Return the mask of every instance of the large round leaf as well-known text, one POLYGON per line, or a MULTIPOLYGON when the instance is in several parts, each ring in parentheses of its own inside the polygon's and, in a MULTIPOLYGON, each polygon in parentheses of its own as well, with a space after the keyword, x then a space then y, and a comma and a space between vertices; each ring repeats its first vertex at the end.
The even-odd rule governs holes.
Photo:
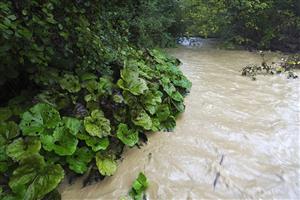
POLYGON ((37 104, 28 111, 26 112, 22 115, 22 119, 20 125, 19 125, 24 135, 28 135, 33 136, 40 135, 45 129, 54 128, 55 128, 60 121, 61 121, 59 113, 56 109, 51 106, 47 104, 42 103, 38 103, 40 104, 37 104))
POLYGON ((117 136, 123 143, 131 147, 135 145, 138 141, 139 140, 138 133, 139 132, 129 129, 128 126, 125 124, 122 123, 118 125, 117 136))
POLYGON ((110 125, 110 121, 104 116, 103 112, 97 109, 92 111, 91 116, 85 117, 84 122, 85 130, 92 136, 96 136, 100 138, 110 135, 111 128, 110 125))
POLYGON ((13 160, 18 161, 34 154, 38 153, 41 147, 41 142, 36 138, 28 138, 22 139, 24 138, 19 138, 15 140, 10 144, 8 145, 6 151, 7 155, 13 159, 13 160))
POLYGON ((55 189, 64 177, 64 170, 59 164, 55 164, 47 165, 44 160, 40 155, 33 155, 35 156, 28 157, 22 161, 17 169, 13 173, 9 181, 9 185, 13 192, 17 194, 21 194, 24 200, 28 200, 41 199, 48 193, 55 189))
POLYGON ((48 151, 53 151, 60 156, 71 155, 76 151, 76 149, 78 142, 77 138, 73 135, 70 132, 65 126, 60 126, 56 127, 53 133, 54 134, 47 134, 45 133, 40 136, 42 144, 44 149, 48 151))

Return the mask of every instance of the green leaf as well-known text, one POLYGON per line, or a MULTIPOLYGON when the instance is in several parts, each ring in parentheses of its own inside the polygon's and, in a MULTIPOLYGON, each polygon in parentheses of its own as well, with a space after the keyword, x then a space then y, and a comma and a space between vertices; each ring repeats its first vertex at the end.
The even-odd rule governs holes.
POLYGON ((169 116, 169 118, 164 121, 160 123, 161 129, 162 130, 167 131, 171 131, 175 128, 176 124, 176 120, 174 116, 169 116))
POLYGON ((174 85, 179 87, 186 88, 184 89, 190 90, 190 89, 192 85, 192 84, 186 77, 182 76, 181 76, 179 80, 175 79, 172 81, 174 85))
POLYGON ((113 101, 117 103, 123 103, 124 101, 123 96, 118 94, 114 94, 116 95, 113 95, 113 101))
POLYGON ((45 133, 40 136, 41 141, 44 149, 48 151, 53 151, 60 156, 71 155, 76 151, 76 149, 78 142, 77 138, 73 135, 71 134, 70 130, 63 125, 61 126, 57 126, 54 131, 52 134, 52 132, 48 133, 45 133))
POLYGON ((109 145, 109 141, 107 137, 102 138, 90 136, 90 135, 83 133, 78 133, 77 136, 78 139, 83 140, 84 140, 87 146, 91 147, 94 152, 98 152, 100 150, 106 150, 109 145))
POLYGON ((11 110, 7 107, 0 107, 0 121, 4 121, 8 119, 12 116, 12 114, 11 110))
POLYGON ((127 68, 125 68, 121 71, 121 75, 122 79, 119 79, 117 83, 117 84, 121 89, 126 90, 130 92, 135 95, 145 94, 143 93, 147 90, 148 90, 147 84, 145 80, 141 78, 138 77, 138 72, 135 71, 127 68))
POLYGON ((150 91, 152 92, 148 92, 142 97, 142 101, 144 105, 146 110, 151 114, 154 114, 156 112, 157 108, 160 104, 162 101, 162 99, 161 99, 163 95, 160 91, 150 91))
POLYGON ((101 174, 105 176, 110 176, 114 174, 117 168, 117 163, 114 158, 113 156, 107 156, 109 155, 104 156, 99 153, 97 153, 96 156, 96 164, 100 173, 101 174))
POLYGON ((71 93, 75 93, 80 91, 81 89, 79 79, 78 77, 73 75, 67 74, 65 74, 63 78, 59 81, 61 88, 66 90, 71 93))
POLYGON ((93 158, 93 152, 92 152, 86 147, 80 147, 82 148, 77 148, 76 152, 71 156, 68 156, 66 160, 69 165, 69 168, 75 172, 81 174, 82 174, 87 171, 88 167, 88 165, 91 161, 93 158))
POLYGON ((101 77, 98 84, 98 94, 103 95, 111 95, 112 93, 113 85, 112 81, 110 77, 101 77))
POLYGON ((177 101, 183 101, 183 96, 177 91, 175 87, 170 81, 168 78, 164 78, 160 81, 162 85, 165 92, 173 99, 177 101))
POLYGON ((76 135, 79 131, 81 126, 81 121, 75 118, 69 117, 63 117, 63 122, 65 126, 70 132, 72 135, 76 135))
POLYGON ((55 189, 64 177, 64 171, 62 167, 58 164, 54 165, 46 165, 44 159, 39 155, 36 155, 25 158, 27 159, 22 160, 18 168, 14 170, 14 171, 9 181, 9 185, 13 192, 17 194, 22 194, 24 200, 28 200, 41 199, 48 193, 55 189))
POLYGON ((167 104, 163 104, 159 106, 157 111, 156 114, 156 115, 159 120, 159 121, 163 121, 167 119, 170 115, 171 114, 170 111, 169 106, 167 104))
POLYGON ((4 136, 7 140, 8 140, 12 139, 16 137, 20 134, 19 127, 14 121, 10 121, 6 122, 0 123, 0 135, 4 136))
POLYGON ((49 105, 44 103, 40 103, 38 104, 37 104, 28 111, 23 114, 21 122, 19 126, 23 133, 23 135, 35 136, 39 135, 46 129, 48 129, 55 128, 60 121, 61 121, 60 116, 58 111, 49 105))
POLYGON ((139 140, 138 133, 137 131, 131 130, 127 128, 129 127, 125 124, 122 123, 118 125, 117 136, 123 143, 131 147, 135 145, 138 141, 139 140))
POLYGON ((6 151, 7 155, 13 159, 13 160, 18 161, 34 154, 37 154, 39 151, 41 147, 41 142, 36 138, 35 138, 31 137, 33 138, 28 138, 22 139, 24 138, 19 138, 15 140, 10 144, 7 147, 6 151))
POLYGON ((98 82, 95 80, 89 80, 85 82, 84 83, 83 85, 84 87, 85 88, 91 93, 94 93, 98 88, 98 82))
POLYGON ((150 130, 152 126, 152 122, 151 117, 147 114, 145 110, 141 110, 139 111, 135 114, 133 114, 133 116, 132 121, 135 125, 140 126, 147 130, 150 130))
POLYGON ((80 76, 81 81, 93 80, 97 79, 97 76, 95 74, 91 73, 85 73, 80 76))
POLYGON ((147 188, 149 183, 148 182, 146 176, 141 172, 140 172, 136 180, 133 182, 131 191, 129 192, 131 193, 129 193, 131 197, 135 200, 142 200, 142 197, 144 192, 147 188))
POLYGON ((92 111, 91 116, 85 117, 84 120, 84 125, 85 129, 91 136, 95 136, 101 138, 110 135, 111 128, 110 125, 110 121, 106 118, 105 117, 102 111, 101 111, 97 109, 92 111))

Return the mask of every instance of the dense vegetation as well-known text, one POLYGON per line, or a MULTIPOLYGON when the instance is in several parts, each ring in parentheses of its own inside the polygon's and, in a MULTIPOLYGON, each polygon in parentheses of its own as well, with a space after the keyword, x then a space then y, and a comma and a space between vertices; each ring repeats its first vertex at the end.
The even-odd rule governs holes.
POLYGON ((188 35, 196 35, 214 37, 220 37, 229 43, 231 43, 256 48, 277 50, 290 51, 300 51, 300 0, 212 0, 183 0, 184 4, 183 15, 184 24, 186 24, 186 30, 188 35))
MULTIPOLYGON (((54 199, 60 196, 55 190, 66 174, 81 174, 89 173, 88 177, 102 177, 113 175, 117 168, 117 162, 125 146, 133 147, 146 138, 146 133, 161 130, 171 130, 176 126, 175 118, 184 111, 183 97, 189 92, 191 84, 178 68, 180 61, 167 55, 153 47, 166 47, 174 45, 176 37, 184 34, 221 37, 229 42, 260 48, 268 48, 295 51, 300 49, 300 33, 299 2, 295 0, 236 0, 232 1, 200 0, 79 0, 74 1, 58 0, 43 1, 39 0, 2 0, 0 4, 0 172, 0 199, 10 200, 19 199, 33 200, 38 199, 54 199)), ((138 200, 146 186, 145 179, 143 189, 134 186, 130 195, 138 200)))
MULTIPOLYGON (((15 199, 54 199, 60 196, 55 190, 66 174, 96 173, 101 177, 113 175, 117 168, 117 161, 125 146, 132 147, 139 143, 140 138, 145 139, 145 133, 160 130, 171 130, 176 126, 175 118, 184 111, 183 97, 192 85, 178 68, 180 61, 170 57, 158 50, 143 47, 166 46, 174 42, 172 31, 175 20, 175 11, 178 7, 177 1, 168 0, 158 1, 148 0, 138 1, 128 0, 68 1, 58 0, 40 1, 36 0, 24 1, 0 1, 0 87, 1 91, 0 124, 0 199, 10 200, 15 199)), ((135 198, 142 194, 135 187, 135 198)))

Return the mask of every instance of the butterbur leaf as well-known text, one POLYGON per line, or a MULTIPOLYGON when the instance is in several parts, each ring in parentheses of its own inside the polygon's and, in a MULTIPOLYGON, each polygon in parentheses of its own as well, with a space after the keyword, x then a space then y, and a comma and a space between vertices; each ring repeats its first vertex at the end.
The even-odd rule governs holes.
POLYGON ((91 93, 94 93, 98 88, 98 82, 95 80, 90 80, 86 82, 82 85, 91 93))
POLYGON ((0 121, 4 121, 8 119, 12 116, 12 111, 7 107, 0 107, 0 121))
POLYGON ((123 143, 131 147, 135 145, 138 141, 139 140, 138 133, 137 131, 131 130, 127 128, 129 127, 125 124, 122 123, 118 125, 117 136, 123 143))
POLYGON ((175 86, 171 83, 170 84, 170 80, 167 78, 163 78, 161 81, 161 83, 165 92, 173 99, 176 101, 183 101, 183 96, 176 90, 175 86))
POLYGON ((17 194, 22 194, 22 199, 26 200, 41 199, 48 193, 55 189, 64 177, 64 171, 62 167, 58 164, 53 164, 47 165, 44 160, 42 156, 38 155, 34 155, 21 161, 19 167, 15 169, 9 181, 9 185, 13 192, 17 194))
POLYGON ((143 104, 145 105, 145 109, 151 114, 154 114, 156 111, 158 106, 162 101, 161 97, 164 95, 159 91, 148 91, 142 98, 143 104))
POLYGON ((40 136, 41 141, 44 149, 48 151, 53 151, 60 156, 71 155, 76 151, 76 149, 78 142, 77 138, 73 135, 70 132, 65 126, 57 126, 54 131, 49 134, 45 133, 40 136))
POLYGON ((90 116, 84 118, 84 125, 85 129, 91 136, 95 136, 101 138, 110 135, 111 128, 110 125, 110 121, 104 116, 103 112, 97 109, 95 110, 93 110, 90 116))
POLYGON ((0 134, 8 140, 12 139, 16 137, 20 134, 19 127, 14 121, 10 121, 6 122, 0 123, 0 134))
POLYGON ((81 81, 93 80, 97 79, 97 76, 92 73, 85 73, 80 76, 81 81))
POLYGON ((135 200, 142 200, 143 194, 145 190, 146 190, 148 186, 148 182, 146 176, 141 172, 140 172, 137 179, 133 182, 131 191, 130 191, 129 195, 135 200))
POLYGON ((78 139, 83 140, 84 140, 87 146, 91 147, 94 152, 96 152, 100 150, 106 150, 109 145, 109 141, 107 137, 100 138, 98 137, 94 137, 84 133, 78 133, 77 136, 78 139))
POLYGON ((6 172, 9 168, 9 163, 8 165, 7 161, 0 161, 0 173, 2 173, 6 172))
POLYGON ((185 106, 183 102, 173 101, 172 102, 172 103, 178 112, 179 113, 180 113, 184 112, 185 108, 185 106))
POLYGON ((181 77, 179 80, 175 79, 172 81, 174 85, 180 87, 184 88, 188 90, 191 88, 192 84, 186 77, 182 76, 181 77))
POLYGON ((168 119, 164 120, 166 121, 160 122, 161 130, 167 131, 171 131, 175 128, 176 124, 176 120, 174 116, 169 116, 168 119))
POLYGON ((141 110, 135 114, 133 115, 137 115, 132 118, 132 121, 135 125, 140 126, 147 130, 150 130, 152 126, 152 122, 151 117, 147 114, 145 110, 141 110))
POLYGON ((58 111, 50 105, 42 103, 39 103, 34 106, 28 111, 23 114, 21 122, 19 126, 22 131, 24 135, 34 136, 39 135, 46 129, 49 128, 47 129, 55 128, 60 121, 60 116, 58 111))
POLYGON ((88 167, 88 165, 93 158, 93 152, 91 152, 87 147, 83 147, 81 148, 77 148, 76 152, 71 156, 68 156, 66 160, 69 165, 69 168, 75 172, 81 174, 82 174, 87 171, 88 167))
POLYGON ((6 161, 7 157, 8 157, 6 151, 6 147, 8 146, 1 144, 0 149, 0 161, 6 161))
POLYGON ((18 161, 27 157, 38 153, 41 147, 41 143, 37 138, 31 137, 30 137, 23 139, 24 138, 19 138, 15 140, 10 144, 7 147, 6 151, 7 155, 13 159, 13 160, 18 161))
POLYGON ((99 154, 101 153, 97 153, 96 156, 96 164, 99 171, 101 175, 106 176, 110 176, 114 174, 117 168, 117 163, 114 158, 115 157, 108 155, 104 155, 106 156, 99 154))
POLYGON ((115 94, 114 96, 113 94, 113 101, 117 103, 122 103, 124 100, 122 95, 115 94))
POLYGON ((75 93, 80 91, 81 87, 80 86, 79 78, 76 76, 68 74, 65 74, 63 78, 59 81, 61 88, 66 90, 71 93, 75 93))
POLYGON ((159 121, 163 121, 167 119, 170 115, 171 114, 170 111, 169 106, 167 104, 163 104, 159 106, 157 111, 156 114, 156 115, 159 120, 159 121))
POLYGON ((105 95, 103 94, 109 95, 107 94, 111 95, 112 93, 113 84, 110 77, 101 77, 98 84, 98 94, 105 95))
POLYGON ((117 83, 117 84, 121 89, 126 90, 130 92, 135 95, 139 95, 144 93, 148 89, 146 81, 143 79, 138 77, 138 72, 135 71, 131 69, 125 68, 121 71, 121 75, 122 79, 120 79, 117 83))
POLYGON ((141 172, 140 174, 139 172, 138 178, 134 181, 133 185, 133 189, 138 193, 140 193, 144 191, 148 186, 148 182, 146 176, 141 172))
POLYGON ((69 117, 63 117, 63 122, 65 126, 70 132, 72 135, 76 135, 79 131, 81 126, 81 121, 75 118, 69 117))

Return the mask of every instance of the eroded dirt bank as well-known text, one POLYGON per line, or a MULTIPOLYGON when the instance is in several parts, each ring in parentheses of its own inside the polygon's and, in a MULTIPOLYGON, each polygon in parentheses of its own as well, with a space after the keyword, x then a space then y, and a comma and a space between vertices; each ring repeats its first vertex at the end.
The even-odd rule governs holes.
MULTIPOLYGON (((240 68, 246 64, 260 61, 259 55, 244 51, 231 51, 208 48, 197 49, 180 47, 180 48, 168 50, 183 62, 182 70, 193 83, 192 91, 186 99, 186 112, 178 119, 176 131, 169 133, 154 133, 149 138, 149 143, 141 149, 134 148, 126 151, 116 174, 97 184, 81 189, 81 181, 62 189, 63 200, 72 199, 117 199, 127 194, 131 184, 140 171, 144 171, 150 181, 150 186, 147 192, 148 199, 203 199, 228 198, 300 199, 299 182, 300 168, 299 164, 300 158, 299 152, 300 116, 300 80, 287 80, 284 75, 280 76, 258 76, 256 81, 252 81, 248 78, 240 76, 240 68), (218 173, 220 174, 214 189, 214 182, 218 173), (219 162, 223 155, 223 161, 220 166, 219 162)), ((271 60, 275 60, 279 57, 274 54, 266 56, 271 60)))

